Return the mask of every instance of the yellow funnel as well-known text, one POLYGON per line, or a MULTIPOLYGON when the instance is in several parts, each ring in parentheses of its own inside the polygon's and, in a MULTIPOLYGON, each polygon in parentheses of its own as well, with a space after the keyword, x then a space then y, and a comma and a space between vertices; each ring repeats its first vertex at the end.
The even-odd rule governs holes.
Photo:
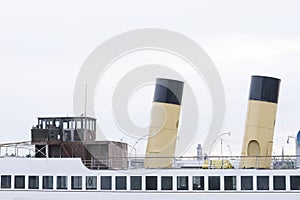
POLYGON ((172 167, 173 159, 175 152, 177 135, 179 120, 181 103, 183 88, 183 82, 167 79, 157 79, 156 82, 154 98, 152 109, 151 117, 152 119, 149 132, 149 136, 146 151, 146 156, 144 166, 146 168, 168 168, 172 167))
POLYGON ((248 110, 245 128, 242 151, 242 157, 240 165, 241 168, 270 168, 271 162, 272 151, 274 130, 276 118, 278 98, 279 94, 280 79, 270 77, 256 76, 252 76, 248 106, 248 110))

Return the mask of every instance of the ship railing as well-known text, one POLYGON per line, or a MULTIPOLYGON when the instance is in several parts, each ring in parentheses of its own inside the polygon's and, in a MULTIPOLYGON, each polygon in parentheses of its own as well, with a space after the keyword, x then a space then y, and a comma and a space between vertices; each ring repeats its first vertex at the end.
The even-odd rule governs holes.
POLYGON ((136 157, 138 156, 130 157, 96 157, 89 160, 83 160, 83 164, 87 167, 91 169, 131 169, 154 168, 184 169, 188 168, 211 169, 277 169, 292 169, 299 168, 300 163, 297 163, 297 160, 300 160, 300 155, 286 155, 284 156, 280 155, 278 156, 206 156, 201 158, 194 156, 166 157, 136 157), (164 166, 160 164, 158 164, 170 159, 172 163, 168 163, 164 166), (145 164, 145 160, 147 160, 147 164, 145 164))
POLYGON ((33 146, 30 141, 23 141, 25 142, 20 142, 6 143, 0 144, 0 157, 24 157, 29 158, 34 156, 35 152, 34 144, 33 146))
POLYGON ((93 157, 89 160, 82 160, 83 164, 88 168, 91 169, 127 169, 128 167, 128 157, 108 157, 102 156, 104 157, 93 157))

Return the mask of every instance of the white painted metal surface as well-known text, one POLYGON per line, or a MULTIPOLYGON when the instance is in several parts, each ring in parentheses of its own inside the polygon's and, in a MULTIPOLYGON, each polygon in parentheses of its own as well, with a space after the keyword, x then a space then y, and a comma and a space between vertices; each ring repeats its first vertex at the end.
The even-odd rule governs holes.
POLYGON ((253 200, 254 198, 269 199, 298 199, 300 194, 300 190, 290 190, 289 179, 289 175, 300 175, 300 171, 296 169, 280 170, 235 169, 158 169, 154 170, 142 169, 118 170, 89 170, 83 165, 80 159, 74 158, 0 158, 0 175, 12 175, 12 189, 0 189, 0 199, 7 200, 15 199, 22 200, 28 200, 41 199, 49 200, 72 199, 72 200, 89 198, 89 200, 98 199, 137 199, 141 198, 145 200, 150 199, 172 199, 176 200, 185 199, 233 199, 253 200), (240 187, 240 176, 252 176, 255 181, 257 176, 269 176, 269 185, 270 187, 268 191, 258 191, 254 183, 252 191, 242 191, 240 187), (149 191, 145 189, 145 176, 157 176, 158 180, 162 176, 173 176, 173 191, 162 191, 160 188, 160 181, 158 181, 158 189, 155 191, 149 191), (70 176, 82 176, 82 190, 71 190, 70 183, 67 190, 57 190, 55 181, 57 176, 68 176, 68 182, 71 183, 70 176), (35 176, 39 176, 39 189, 35 190, 28 189, 28 179, 26 179, 25 185, 25 189, 13 189, 14 182, 13 177, 16 175, 35 176), (286 176, 286 191, 277 191, 273 190, 273 175, 286 176), (205 176, 205 187, 204 191, 193 191, 192 186, 192 176, 205 176), (208 191, 208 176, 220 176, 221 180, 221 189, 218 191, 208 191), (234 191, 228 191, 224 190, 224 176, 237 176, 237 189, 234 191), (142 176, 143 182, 141 191, 130 191, 130 176, 142 176), (100 176, 112 176, 112 191, 104 191, 99 189, 100 180, 100 176), (176 185, 176 176, 189 176, 189 190, 177 190, 176 185), (85 176, 97 176, 97 190, 91 191, 85 189, 85 176), (127 176, 127 190, 115 190, 115 176, 127 176), (54 176, 53 186, 52 190, 42 190, 42 176, 54 176))

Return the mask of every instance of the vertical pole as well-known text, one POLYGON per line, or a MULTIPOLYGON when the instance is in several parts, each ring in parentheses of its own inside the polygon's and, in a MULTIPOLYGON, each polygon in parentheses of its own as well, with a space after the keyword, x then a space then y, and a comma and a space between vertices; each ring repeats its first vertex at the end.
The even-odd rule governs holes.
POLYGON ((86 83, 85 90, 85 104, 84 113, 84 117, 86 117, 87 109, 87 85, 86 83))
POLYGON ((84 118, 85 118, 84 123, 84 133, 83 140, 86 140, 86 136, 87 122, 87 118, 86 120, 87 114, 87 87, 88 87, 86 83, 85 90, 85 103, 84 118))
POLYGON ((221 137, 221 158, 223 155, 223 139, 221 137))

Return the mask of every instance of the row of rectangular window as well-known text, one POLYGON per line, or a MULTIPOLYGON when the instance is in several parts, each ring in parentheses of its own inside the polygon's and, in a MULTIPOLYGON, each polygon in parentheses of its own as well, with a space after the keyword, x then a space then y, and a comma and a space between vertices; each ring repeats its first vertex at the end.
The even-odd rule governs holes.
MULTIPOLYGON (((286 176, 273 176, 273 190, 286 190, 286 176)), ((224 176, 224 190, 237 190, 237 185, 236 176, 224 176)), ((158 190, 158 176, 145 176, 146 181, 145 188, 147 190, 158 190)), ((115 190, 127 190, 127 176, 115 176, 115 190)), ((130 190, 142 190, 142 176, 130 176, 130 190)), ((173 190, 173 176, 161 176, 161 190, 173 190)), ((177 190, 189 190, 189 176, 177 176, 177 190)), ((204 176, 192 176, 192 190, 204 190, 204 176)), ((220 176, 208 176, 208 190, 220 190, 220 176)), ((241 176, 241 190, 253 190, 253 176, 241 176)), ((257 176, 257 190, 269 190, 269 176, 257 176)), ((112 190, 112 176, 101 176, 100 183, 100 190, 112 190)), ((64 190, 68 189, 68 181, 67 176, 56 176, 56 189, 60 190, 64 190)), ((82 190, 82 176, 71 176, 71 190, 82 190)), ((86 190, 97 190, 97 176, 86 176, 86 190)), ((25 189, 25 176, 21 175, 14 176, 14 189, 25 189)), ((28 189, 39 189, 39 176, 28 176, 28 189)), ((53 176, 42 176, 42 189, 53 189, 53 176)), ((1 175, 1 189, 11 189, 11 175, 1 175)), ((290 176, 290 190, 300 190, 300 176, 290 176)))

